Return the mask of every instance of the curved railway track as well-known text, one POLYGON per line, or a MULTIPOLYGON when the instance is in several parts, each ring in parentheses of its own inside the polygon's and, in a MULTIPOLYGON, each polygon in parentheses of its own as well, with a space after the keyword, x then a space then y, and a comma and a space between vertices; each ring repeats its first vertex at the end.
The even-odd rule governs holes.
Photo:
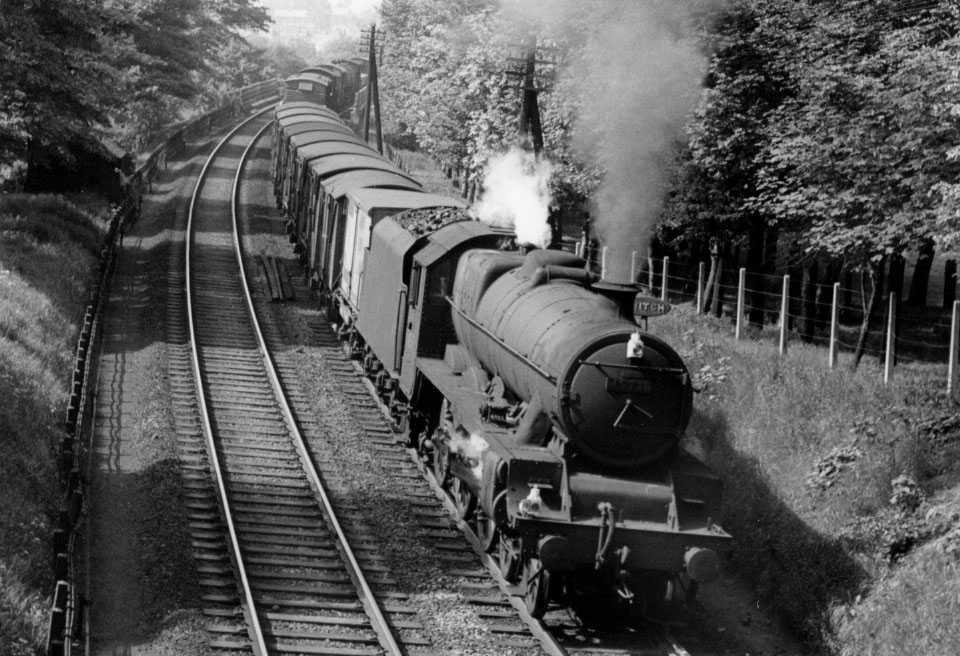
MULTIPOLYGON (((517 617, 521 619, 546 653, 571 656, 687 656, 691 654, 664 625, 650 624, 635 630, 600 630, 587 627, 568 609, 552 608, 540 622, 528 615, 521 597, 511 595, 513 586, 502 577, 495 559, 483 552, 480 540, 469 523, 460 519, 457 502, 438 483, 429 465, 421 461, 416 451, 400 446, 406 444, 406 439, 394 432, 388 409, 377 397, 374 386, 365 376, 358 362, 350 358, 345 347, 337 341, 333 327, 318 316, 314 330, 317 341, 324 346, 324 356, 328 364, 328 370, 334 374, 362 429, 372 438, 383 444, 382 448, 395 454, 406 452, 399 460, 406 469, 413 468, 443 506, 448 519, 457 527, 474 551, 486 574, 509 599, 517 617)), ((683 642, 697 644, 696 654, 710 653, 710 649, 695 636, 683 635, 683 642)))
MULTIPOLYGON (((310 398, 298 385, 296 355, 282 348, 282 331, 266 308, 255 309, 237 225, 237 207, 243 162, 269 122, 261 115, 241 125, 218 145, 198 179, 190 207, 182 272, 173 272, 170 285, 186 289, 182 308, 176 299, 169 309, 184 325, 183 338, 191 346, 171 362, 188 509, 212 647, 229 652, 265 654, 449 654, 449 647, 436 647, 406 593, 398 590, 364 512, 337 483, 350 474, 338 469, 336 449, 324 450, 323 428, 313 419, 310 398)), ((449 591, 471 606, 482 623, 490 653, 535 654, 687 654, 663 634, 592 634, 563 613, 551 613, 543 624, 530 618, 488 557, 480 552, 470 526, 456 518, 456 508, 411 451, 405 451, 355 363, 345 355, 326 323, 320 318, 312 333, 323 349, 328 373, 333 376, 364 436, 365 446, 388 466, 389 484, 401 493, 415 514, 418 533, 445 573, 456 581, 449 591)))
POLYGON ((261 115, 243 124, 221 142, 199 176, 188 217, 185 260, 186 305, 192 354, 192 369, 210 470, 215 480, 218 511, 205 507, 206 518, 193 517, 192 528, 207 532, 216 547, 222 527, 231 566, 227 568, 220 553, 212 553, 202 573, 223 580, 235 573, 237 594, 207 595, 207 602, 221 602, 204 612, 218 619, 209 628, 221 637, 211 642, 214 647, 265 654, 402 654, 405 646, 417 644, 415 632, 400 639, 370 587, 349 539, 334 513, 289 408, 258 327, 242 265, 242 257, 235 226, 237 192, 245 154, 270 122, 261 115), (234 175, 227 203, 223 193, 225 171, 234 175), (236 622, 238 605, 246 622, 236 622))

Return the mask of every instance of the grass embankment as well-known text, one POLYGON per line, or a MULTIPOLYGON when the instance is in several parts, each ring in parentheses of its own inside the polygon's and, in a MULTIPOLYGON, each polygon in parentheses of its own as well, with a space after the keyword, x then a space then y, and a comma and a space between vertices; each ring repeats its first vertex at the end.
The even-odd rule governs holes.
POLYGON ((92 268, 96 262, 104 222, 60 197, 0 194, 0 403, 0 654, 35 654, 45 636, 49 596, 52 591, 50 542, 60 494, 53 451, 61 436, 73 365, 74 350, 92 268))
POLYGON ((702 387, 688 434, 690 445, 725 479, 724 526, 737 539, 730 565, 754 584, 761 603, 773 606, 812 650, 851 654, 960 654, 960 534, 960 415, 944 394, 945 367, 932 365, 896 368, 894 383, 884 387, 877 362, 865 360, 855 372, 843 358, 839 369, 826 368, 826 350, 794 342, 783 360, 766 337, 734 341, 728 321, 694 316, 687 306, 679 306, 667 317, 650 321, 652 331, 670 340, 686 358, 696 383, 702 387))

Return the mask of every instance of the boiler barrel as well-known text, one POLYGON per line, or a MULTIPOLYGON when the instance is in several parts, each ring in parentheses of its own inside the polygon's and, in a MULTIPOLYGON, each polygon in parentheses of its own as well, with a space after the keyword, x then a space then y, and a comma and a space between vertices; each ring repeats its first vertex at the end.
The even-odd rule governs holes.
POLYGON ((492 374, 500 376, 508 388, 526 402, 538 396, 544 410, 569 439, 594 460, 613 466, 633 466, 660 456, 675 444, 689 417, 690 391, 685 368, 676 353, 660 340, 644 335, 645 357, 640 368, 626 359, 626 343, 638 327, 619 316, 616 303, 572 280, 555 277, 555 273, 584 263, 568 253, 545 250, 532 251, 528 256, 476 249, 461 257, 454 289, 454 326, 462 345, 492 374))

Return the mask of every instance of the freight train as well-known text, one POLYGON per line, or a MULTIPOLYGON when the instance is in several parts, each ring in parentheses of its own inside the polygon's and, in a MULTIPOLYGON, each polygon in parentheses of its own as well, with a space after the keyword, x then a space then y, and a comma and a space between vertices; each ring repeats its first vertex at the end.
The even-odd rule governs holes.
POLYGON ((692 596, 698 585, 715 579, 731 537, 719 526, 721 481, 679 445, 692 410, 692 381, 680 355, 664 341, 640 329, 634 311, 635 285, 613 284, 589 270, 584 260, 566 251, 505 249, 506 232, 471 219, 462 200, 425 192, 417 180, 361 140, 340 113, 347 113, 362 82, 358 61, 309 68, 288 80, 285 100, 277 107, 273 147, 274 188, 290 237, 342 340, 362 365, 390 410, 398 432, 404 432, 448 494, 533 616, 541 616, 551 603, 588 607, 616 607, 643 614, 668 597, 692 596))

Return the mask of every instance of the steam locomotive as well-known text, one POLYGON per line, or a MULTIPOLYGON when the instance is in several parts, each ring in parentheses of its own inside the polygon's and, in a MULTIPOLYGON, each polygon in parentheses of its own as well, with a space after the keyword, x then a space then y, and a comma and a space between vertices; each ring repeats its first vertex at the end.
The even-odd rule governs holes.
POLYGON ((639 329, 634 306, 636 286, 612 283, 591 272, 582 258, 561 250, 504 250, 505 231, 471 220, 461 200, 425 192, 416 180, 361 140, 336 111, 347 111, 362 79, 354 62, 339 62, 300 73, 287 81, 287 96, 276 111, 273 164, 275 199, 286 215, 289 235, 341 338, 364 367, 394 418, 451 496, 462 519, 468 521, 534 616, 542 616, 551 602, 596 607, 596 599, 608 600, 627 610, 644 612, 667 597, 694 594, 698 585, 718 577, 719 556, 731 540, 719 525, 721 483, 710 470, 678 446, 693 407, 691 378, 680 356, 664 341, 639 329))

